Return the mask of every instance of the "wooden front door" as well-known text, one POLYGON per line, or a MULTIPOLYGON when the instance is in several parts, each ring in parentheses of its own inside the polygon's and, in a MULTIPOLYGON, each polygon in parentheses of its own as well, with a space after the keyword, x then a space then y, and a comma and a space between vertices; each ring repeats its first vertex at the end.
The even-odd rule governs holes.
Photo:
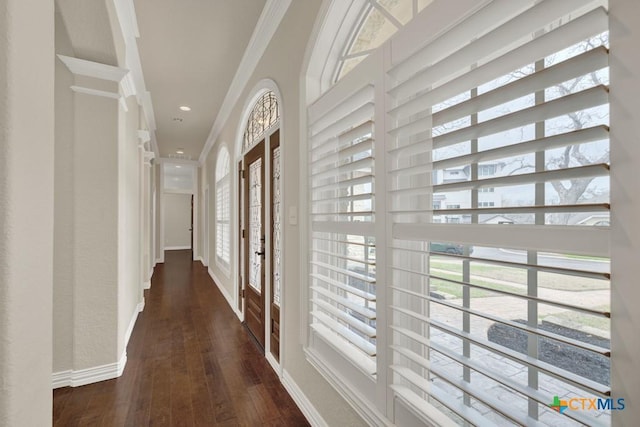
POLYGON ((244 157, 245 172, 244 185, 244 194, 245 256, 245 270, 243 287, 245 292, 245 321, 249 330, 264 349, 265 343, 265 211, 265 164, 264 160, 265 144, 264 139, 254 147, 244 157))

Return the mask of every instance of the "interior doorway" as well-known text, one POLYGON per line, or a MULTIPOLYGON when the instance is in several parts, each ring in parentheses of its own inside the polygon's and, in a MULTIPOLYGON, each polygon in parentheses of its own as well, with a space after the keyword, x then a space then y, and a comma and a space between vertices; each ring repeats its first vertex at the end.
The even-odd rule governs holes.
POLYGON ((197 222, 199 216, 197 210, 198 205, 197 178, 197 166, 194 162, 178 161, 162 161, 161 166, 161 187, 162 191, 160 201, 160 245, 159 250, 160 258, 159 262, 164 262, 164 252, 168 250, 189 250, 193 259, 196 252, 196 247, 198 240, 197 233, 198 227, 197 222))
POLYGON ((163 202, 164 208, 164 250, 188 250, 192 251, 193 247, 193 195, 180 193, 165 193, 163 202))

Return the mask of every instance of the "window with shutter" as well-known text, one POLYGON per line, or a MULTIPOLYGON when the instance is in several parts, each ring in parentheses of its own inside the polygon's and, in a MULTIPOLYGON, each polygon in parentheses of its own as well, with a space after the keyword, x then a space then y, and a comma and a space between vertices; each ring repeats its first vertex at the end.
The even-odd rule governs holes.
POLYGON ((552 406, 555 396, 609 397, 609 296, 608 229, 579 227, 579 221, 591 215, 609 215, 609 180, 607 11, 600 2, 568 1, 516 2, 506 14, 501 1, 494 1, 389 69, 392 126, 387 143, 393 236, 390 265, 392 297, 390 321, 393 377, 390 382, 395 394, 418 413, 431 403, 457 422, 484 425, 584 425, 607 424, 609 415, 585 411, 558 411, 552 406), (432 211, 433 200, 444 200, 448 209, 432 211), (493 192, 491 201, 479 200, 478 193, 493 192))
POLYGON ((376 263, 374 222, 375 218, 375 169, 374 126, 373 122, 374 90, 372 84, 365 84, 349 95, 331 102, 319 102, 310 108, 310 187, 311 241, 310 268, 312 316, 311 327, 315 333, 337 348, 344 355, 370 376, 376 375, 376 263))
POLYGON ((216 261, 223 269, 228 270, 230 261, 230 157, 227 149, 223 146, 219 152, 216 164, 216 178, 215 182, 216 200, 216 204, 215 208, 216 214, 216 261))
POLYGON ((561 1, 459 0, 453 3, 438 0, 428 3, 423 12, 309 105, 309 338, 308 357, 333 384, 356 402, 370 423, 481 425, 610 425, 610 411, 560 411, 555 402, 563 397, 606 398, 611 395, 610 379, 609 146, 609 85, 608 14, 606 1, 565 0, 561 1), (365 382, 332 377, 326 366, 343 374, 342 362, 323 350, 329 347, 376 382, 373 395, 365 382))

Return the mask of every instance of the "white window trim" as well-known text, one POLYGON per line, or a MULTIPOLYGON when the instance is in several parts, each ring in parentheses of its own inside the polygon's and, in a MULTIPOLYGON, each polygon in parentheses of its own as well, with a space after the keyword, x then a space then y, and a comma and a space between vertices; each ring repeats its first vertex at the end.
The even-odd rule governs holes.
POLYGON ((369 0, 324 0, 313 30, 305 55, 305 64, 303 68, 303 79, 306 83, 306 94, 302 104, 304 111, 307 104, 317 98, 334 84, 335 71, 342 55, 344 47, 352 37, 354 30, 354 23, 358 21, 362 10, 369 0))
MULTIPOLYGON (((244 312, 238 309, 239 290, 241 289, 240 275, 244 267, 242 260, 237 256, 242 243, 238 237, 241 226, 238 213, 240 209, 238 195, 242 193, 238 177, 240 172, 238 165, 246 153, 244 149, 244 133, 248 119, 256 102, 266 91, 274 92, 278 105, 280 119, 264 132, 265 143, 265 176, 271 176, 271 147, 269 143, 269 138, 275 130, 280 129, 280 141, 281 163, 280 167, 281 203, 283 209, 288 209, 286 186, 287 167, 286 162, 286 139, 284 133, 286 107, 280 89, 274 80, 266 78, 261 80, 254 85, 243 105, 241 119, 236 130, 235 144, 231 168, 233 172, 231 181, 231 188, 234 195, 231 205, 233 230, 231 250, 232 270, 234 286, 233 308, 240 320, 244 320, 244 312)), ((282 273, 281 282, 280 307, 280 362, 276 360, 271 353, 270 340, 265 340, 265 358, 282 380, 284 373, 284 362, 286 355, 283 350, 287 339, 286 325, 283 321, 286 308, 286 299, 287 279, 286 275, 282 273)), ((266 258, 271 259, 271 233, 267 233, 265 240, 266 258)), ((283 210, 282 234, 281 239, 284 243, 288 222, 284 220, 286 216, 283 210)), ((265 200, 271 200, 271 182, 265 187, 265 200)), ((271 224, 271 209, 265 209, 265 222, 271 224)), ((265 320, 271 317, 271 305, 267 304, 265 314, 265 320)), ((271 285, 264 289, 267 300, 271 298, 271 285)), ((269 322, 265 321, 265 337, 269 336, 269 322)), ((265 277, 270 277, 271 273, 269 262, 265 271, 265 277)), ((282 255, 286 257, 285 248, 283 244, 282 255)))
MULTIPOLYGON (((376 357, 377 370, 375 379, 346 357, 333 345, 316 333, 309 332, 308 324, 303 328, 303 336, 307 358, 331 385, 339 391, 364 419, 372 425, 385 425, 389 423, 381 409, 386 406, 387 396, 386 378, 387 372, 386 364, 387 360, 385 351, 379 351, 376 357)), ((383 78, 382 50, 372 52, 364 61, 359 73, 349 73, 335 84, 345 89, 336 96, 342 97, 346 93, 353 93, 361 89, 364 82, 381 82, 383 78)), ((308 174, 302 172, 300 189, 301 247, 306 249, 302 252, 301 263, 302 283, 308 283, 309 245, 311 228, 308 220, 310 200, 308 174)), ((373 225, 376 241, 386 236, 386 222, 385 218, 386 206, 383 197, 376 200, 376 220, 373 225)), ((374 136, 375 152, 384 152, 384 122, 375 123, 374 136)), ((302 286, 301 317, 309 322, 310 314, 309 290, 307 286, 302 286)), ((306 142, 300 145, 301 158, 300 162, 305 165, 309 164, 308 136, 306 126, 301 131, 306 142)), ((376 163, 375 176, 376 187, 386 185, 385 168, 376 163)), ((376 264, 385 265, 385 248, 376 246, 376 264)), ((382 99, 385 95, 381 84, 376 84, 374 99, 382 99)), ((377 310, 377 324, 382 326, 386 323, 384 310, 377 310)), ((378 348, 387 348, 384 333, 378 333, 377 338, 378 348)), ((384 306, 385 297, 384 292, 377 291, 377 306, 384 306)), ((385 103, 377 102, 374 116, 380 116, 385 103)), ((320 101, 330 104, 336 101, 329 97, 320 101)), ((305 107, 302 116, 306 123, 308 112, 305 107)), ((375 273, 384 280, 384 270, 375 273)), ((313 103, 308 100, 304 100, 303 107, 313 103)))

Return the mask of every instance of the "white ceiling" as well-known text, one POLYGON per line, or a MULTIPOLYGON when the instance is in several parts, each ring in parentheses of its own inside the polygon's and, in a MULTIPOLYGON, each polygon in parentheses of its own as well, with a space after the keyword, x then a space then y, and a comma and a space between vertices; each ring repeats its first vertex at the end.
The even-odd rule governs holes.
POLYGON ((156 124, 156 135, 160 156, 167 157, 181 148, 192 160, 197 160, 202 150, 264 6, 266 0, 134 0, 140 36, 138 45, 146 86, 151 95, 156 124), (182 104, 192 108, 189 112, 179 111, 182 104))

